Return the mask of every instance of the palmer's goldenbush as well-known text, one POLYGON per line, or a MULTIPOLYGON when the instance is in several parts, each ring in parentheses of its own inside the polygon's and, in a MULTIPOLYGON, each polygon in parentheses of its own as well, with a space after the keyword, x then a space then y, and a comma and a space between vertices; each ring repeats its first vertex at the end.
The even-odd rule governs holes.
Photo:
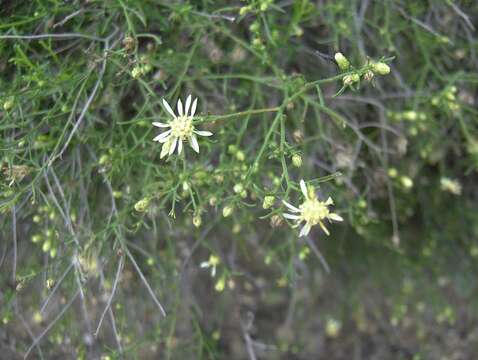
MULTIPOLYGON (((410 313, 408 302, 418 301, 417 312, 430 311, 440 323, 456 319, 454 305, 423 284, 451 281, 465 298, 477 290, 468 278, 476 269, 478 224, 476 174, 478 165, 477 68, 477 4, 473 1, 267 1, 143 1, 137 0, 77 1, 36 0, 29 2, 3 1, 0 10, 0 144, 1 152, 0 215, 1 257, 0 320, 12 351, 35 358, 200 358, 245 357, 264 352, 271 358, 313 358, 321 353, 307 338, 319 325, 330 339, 339 336, 344 314, 335 307, 328 313, 314 301, 324 293, 323 272, 343 268, 349 279, 372 278, 385 293, 393 293, 390 317, 394 326, 410 313), (406 274, 404 285, 390 276, 394 273, 406 274), (195 117, 185 116, 195 107, 195 117)), ((339 292, 338 299, 365 325, 360 293, 339 292)))

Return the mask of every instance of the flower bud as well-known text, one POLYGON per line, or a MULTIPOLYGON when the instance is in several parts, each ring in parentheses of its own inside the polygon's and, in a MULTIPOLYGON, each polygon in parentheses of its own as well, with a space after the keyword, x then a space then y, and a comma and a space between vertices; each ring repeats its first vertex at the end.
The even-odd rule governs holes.
POLYGON ((349 70, 350 64, 348 60, 342 53, 339 52, 334 55, 334 57, 336 62, 340 70, 345 71, 349 70))
POLYGON ((242 162, 243 161, 245 160, 245 155, 243 151, 239 150, 238 152, 237 150, 236 157, 237 159, 242 162))
POLYGON ((379 62, 372 65, 372 70, 376 73, 380 75, 386 75, 390 73, 390 67, 386 64, 382 62, 379 62))
POLYGON ((135 202, 134 209, 138 212, 144 212, 148 209, 150 202, 151 201, 147 198, 143 198, 145 199, 142 199, 136 203, 135 202))
POLYGON ((392 167, 388 169, 388 176, 391 178, 396 178, 398 174, 398 173, 397 169, 392 167))
POLYGON ((182 185, 183 192, 184 191, 188 191, 190 187, 189 186, 188 182, 186 181, 184 181, 182 185))
POLYGON ((217 198, 214 196, 212 196, 209 200, 209 205, 211 206, 215 206, 217 203, 217 198))
POLYGON ((233 189, 236 194, 241 193, 244 189, 243 185, 241 184, 235 184, 233 188, 233 189))
POLYGON ((374 76, 374 72, 370 70, 366 71, 366 72, 363 77, 365 80, 370 82, 373 78, 374 76))
POLYGON ((14 103, 13 98, 11 98, 7 100, 3 103, 3 109, 6 111, 10 110, 14 105, 14 103))
POLYGON ((233 210, 233 207, 231 206, 227 206, 225 207, 224 207, 222 212, 223 216, 223 217, 227 218, 228 217, 232 214, 233 210))
POLYGON ((360 80, 360 76, 358 74, 354 73, 354 74, 347 75, 343 77, 343 84, 346 86, 352 85, 354 83, 359 81, 360 80))
POLYGON ((409 189, 413 187, 413 181, 410 177, 406 176, 402 176, 400 179, 400 181, 404 188, 409 189))
POLYGON ((304 138, 304 134, 303 133, 300 129, 296 129, 293 133, 293 138, 296 143, 300 143, 302 142, 304 138))
POLYGON ((341 328, 341 323, 338 321, 334 319, 328 319, 326 325, 326 335, 331 338, 335 338, 339 335, 341 328))
POLYGON ((220 278, 222 279, 219 279, 215 285, 215 290, 218 292, 222 292, 224 290, 225 286, 225 282, 224 278, 220 278))
POLYGON ((193 225, 198 228, 199 227, 201 226, 202 222, 201 216, 198 214, 193 217, 193 225))
POLYGON ((143 74, 143 68, 139 66, 135 66, 131 72, 131 76, 135 79, 136 79, 140 78, 143 74))
POLYGON ((280 227, 283 223, 284 222, 282 217, 278 215, 273 215, 271 218, 270 223, 273 228, 275 228, 280 227))
POLYGON ((262 207, 264 208, 262 209, 268 209, 272 207, 275 201, 275 200, 274 196, 268 195, 269 196, 265 196, 262 207))
POLYGON ((300 154, 294 154, 292 158, 292 163, 295 167, 300 168, 302 165, 302 156, 301 158, 300 154))

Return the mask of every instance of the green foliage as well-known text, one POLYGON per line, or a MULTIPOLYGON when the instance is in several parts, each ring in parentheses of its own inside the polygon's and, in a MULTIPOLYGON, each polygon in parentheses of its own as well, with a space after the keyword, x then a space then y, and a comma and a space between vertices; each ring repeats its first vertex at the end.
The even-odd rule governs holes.
MULTIPOLYGON (((323 339, 336 339, 351 322, 364 334, 370 330, 364 278, 383 291, 375 296, 387 298, 385 320, 397 328, 414 314, 418 340, 429 330, 431 316, 441 326, 457 324, 457 310, 463 300, 472 317, 478 229, 477 172, 478 167, 477 42, 474 24, 478 23, 477 5, 472 1, 417 2, 293 1, 142 1, 138 0, 70 1, 37 0, 28 2, 6 1, 0 10, 0 252, 0 318, 7 332, 17 339, 15 352, 43 358, 62 356, 66 358, 241 358, 261 349, 259 342, 270 344, 270 358, 300 356, 311 359, 324 354, 310 345, 310 328, 320 327, 323 339), (185 103, 189 93, 199 100, 192 124, 179 121, 172 131, 185 139, 180 155, 169 140, 163 145, 152 140, 167 128, 153 127, 153 121, 169 124, 172 119, 162 100, 166 100, 175 111, 178 99, 185 103), (313 228, 308 236, 300 236, 296 221, 284 218, 284 200, 296 206, 318 196, 303 220, 313 228), (198 136, 199 154, 193 148, 191 130, 212 132, 212 136, 198 136), (340 306, 314 300, 328 293, 340 306), (314 321, 306 317, 320 306, 325 310, 314 321), (444 288, 461 300, 453 301, 443 297, 444 288), (301 190, 300 180, 307 182, 307 190, 301 190)), ((411 354, 421 354, 411 342, 411 354)))

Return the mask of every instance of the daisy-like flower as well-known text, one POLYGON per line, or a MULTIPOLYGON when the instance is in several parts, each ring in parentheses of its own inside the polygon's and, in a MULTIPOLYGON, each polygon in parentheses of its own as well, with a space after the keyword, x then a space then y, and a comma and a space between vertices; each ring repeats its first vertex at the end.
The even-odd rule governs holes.
POLYGON ((335 213, 331 213, 328 207, 333 204, 333 200, 329 197, 326 201, 319 201, 313 188, 308 189, 304 181, 305 180, 300 180, 300 187, 305 199, 305 200, 298 208, 283 200, 282 202, 286 205, 291 214, 287 213, 283 214, 284 217, 295 221, 295 227, 298 227, 303 221, 305 223, 300 232, 299 236, 305 236, 309 234, 312 226, 319 224, 323 230, 328 236, 330 234, 323 222, 326 219, 330 221, 343 221, 342 217, 335 213))
POLYGON ((181 100, 179 99, 177 103, 177 107, 178 117, 176 115, 171 107, 165 99, 162 99, 163 105, 167 111, 173 118, 169 123, 153 122, 153 126, 170 129, 156 136, 153 140, 163 144, 160 156, 160 158, 173 154, 176 148, 178 155, 181 154, 183 147, 183 141, 187 140, 195 152, 199 153, 199 146, 196 135, 205 136, 212 136, 212 132, 196 130, 193 124, 193 118, 195 114, 197 105, 197 98, 191 103, 192 98, 190 94, 186 100, 184 108, 181 100))
POLYGON ((211 268, 211 276, 214 277, 216 273, 216 269, 219 264, 220 264, 220 258, 214 255, 210 255, 208 261, 202 262, 200 265, 201 268, 211 268))

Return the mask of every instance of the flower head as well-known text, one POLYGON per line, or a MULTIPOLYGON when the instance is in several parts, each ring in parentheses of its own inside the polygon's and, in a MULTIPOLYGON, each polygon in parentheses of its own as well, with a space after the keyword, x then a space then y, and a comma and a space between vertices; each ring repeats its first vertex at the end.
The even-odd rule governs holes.
POLYGON ((287 213, 283 214, 285 218, 293 220, 297 223, 295 226, 299 226, 303 221, 305 223, 300 232, 300 236, 307 236, 312 226, 319 224, 325 233, 329 236, 329 232, 325 226, 323 220, 327 219, 330 221, 343 221, 342 217, 335 213, 331 213, 328 207, 333 204, 333 200, 329 197, 326 201, 320 201, 316 196, 315 191, 312 187, 308 188, 303 180, 300 181, 300 186, 305 199, 304 201, 298 208, 283 200, 283 202, 292 213, 291 214, 287 213))
POLYGON ((193 124, 193 118, 195 114, 197 105, 197 98, 191 103, 192 98, 190 94, 186 100, 184 108, 181 100, 179 99, 177 103, 177 107, 178 117, 176 115, 171 107, 165 99, 162 100, 164 106, 167 111, 173 118, 169 123, 153 122, 153 125, 162 128, 168 128, 170 129, 156 136, 153 140, 163 144, 160 156, 162 158, 169 154, 169 155, 173 154, 177 146, 177 155, 181 154, 183 147, 183 141, 187 140, 192 148, 199 154, 199 147, 196 135, 205 136, 212 136, 212 132, 196 130, 193 124))

